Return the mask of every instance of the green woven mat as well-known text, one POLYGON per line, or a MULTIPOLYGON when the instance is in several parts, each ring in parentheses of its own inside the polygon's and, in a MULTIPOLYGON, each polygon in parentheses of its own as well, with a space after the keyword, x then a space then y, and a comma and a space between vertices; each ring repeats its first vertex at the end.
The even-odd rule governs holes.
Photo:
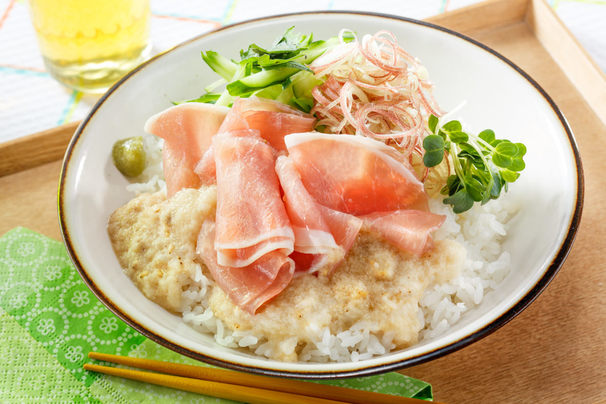
MULTIPOLYGON (((201 362, 179 355, 147 339, 124 323, 99 302, 82 281, 72 265, 62 244, 25 228, 17 228, 0 237, 0 356, 4 360, 0 371, 0 403, 48 402, 139 403, 228 403, 228 401, 84 371, 82 367, 89 351, 94 351, 204 366, 201 362)), ((388 373, 382 375, 353 379, 346 379, 324 382, 341 386, 431 400, 432 393, 430 384, 396 373, 388 373)))

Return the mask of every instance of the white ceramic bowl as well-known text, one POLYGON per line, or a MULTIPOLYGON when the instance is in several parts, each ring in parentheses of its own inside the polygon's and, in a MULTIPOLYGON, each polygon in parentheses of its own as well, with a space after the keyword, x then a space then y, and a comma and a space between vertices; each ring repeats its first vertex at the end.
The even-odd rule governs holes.
POLYGON ((99 299, 126 322, 151 339, 175 351, 209 363, 246 371, 284 376, 319 378, 373 374, 413 365, 447 354, 483 337, 509 321, 529 304, 551 280, 562 264, 573 242, 582 211, 583 179, 580 159, 572 133, 560 111, 548 95, 526 73, 502 56, 485 46, 460 34, 427 23, 390 16, 355 13, 322 12, 278 16, 240 23, 200 36, 150 60, 130 73, 104 95, 78 129, 66 154, 60 183, 59 202, 60 221, 66 247, 82 277, 99 299), (299 32, 313 32, 315 39, 335 36, 341 28, 350 28, 362 35, 384 29, 393 32, 406 50, 421 59, 435 84, 435 94, 442 107, 449 110, 465 99, 466 105, 458 116, 476 129, 493 128, 498 135, 527 144, 526 169, 510 191, 525 202, 510 231, 504 248, 512 255, 511 272, 495 291, 487 295, 479 307, 468 312, 446 333, 408 348, 363 361, 325 364, 311 363, 282 363, 217 345, 210 336, 201 334, 188 327, 179 316, 173 315, 147 299, 124 274, 113 252, 106 230, 109 214, 133 197, 124 190, 127 182, 113 167, 110 154, 113 143, 120 138, 141 134, 144 123, 149 116, 171 105, 171 101, 194 98, 202 94, 204 86, 215 80, 215 75, 202 63, 201 50, 214 50, 236 59, 239 50, 251 43, 267 44, 293 24, 299 32))

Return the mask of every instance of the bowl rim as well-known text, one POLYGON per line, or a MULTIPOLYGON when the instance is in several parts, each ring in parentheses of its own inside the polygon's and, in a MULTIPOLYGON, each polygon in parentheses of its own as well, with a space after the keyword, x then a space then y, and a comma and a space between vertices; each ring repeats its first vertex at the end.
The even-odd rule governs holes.
POLYGON ((271 376, 310 379, 328 379, 367 376, 396 370, 430 361, 456 351, 491 334, 514 318, 539 296, 556 275, 570 252, 579 227, 583 208, 584 194, 584 174, 580 156, 574 135, 564 115, 550 96, 528 73, 504 56, 490 47, 468 36, 448 28, 429 22, 406 17, 383 13, 340 10, 320 10, 279 14, 251 19, 223 26, 189 39, 155 55, 125 75, 101 97, 78 127, 69 144, 62 163, 58 192, 58 215, 61 234, 69 256, 86 285, 107 308, 133 328, 151 340, 178 353, 209 364, 241 371, 271 376), (123 311, 102 292, 88 275, 79 258, 71 238, 65 215, 65 184, 70 162, 74 154, 74 150, 92 116, 115 91, 131 77, 148 65, 179 48, 221 31, 244 25, 266 21, 307 15, 330 15, 363 16, 389 19, 434 29, 462 39, 493 55, 512 68, 529 83, 547 102, 557 117, 567 136, 576 167, 576 199, 566 235, 557 252, 541 277, 518 301, 496 319, 477 330, 455 341, 427 352, 401 360, 389 361, 376 365, 364 366, 363 360, 356 369, 336 371, 332 370, 304 371, 282 370, 250 365, 245 365, 193 351, 166 339, 145 328, 123 311))

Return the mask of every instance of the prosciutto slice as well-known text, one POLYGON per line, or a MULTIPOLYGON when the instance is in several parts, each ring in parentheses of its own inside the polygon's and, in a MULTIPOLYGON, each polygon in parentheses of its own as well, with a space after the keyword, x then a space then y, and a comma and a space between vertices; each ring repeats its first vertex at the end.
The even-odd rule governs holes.
POLYGON ((270 252, 277 251, 286 256, 293 252, 294 246, 294 235, 280 193, 279 183, 274 168, 275 162, 274 149, 257 137, 241 137, 222 134, 214 137, 212 146, 214 150, 217 178, 216 236, 214 245, 219 265, 239 268, 248 266, 270 252))
POLYGON ((293 163, 288 156, 279 156, 276 162, 276 169, 284 195, 284 202, 295 236, 294 248, 295 252, 291 255, 295 262, 297 271, 314 272, 322 268, 329 272, 342 260, 352 244, 361 226, 361 220, 349 215, 332 211, 319 205, 309 194, 305 188, 293 163))
POLYGON ((284 202, 288 216, 292 226, 295 237, 294 247, 296 251, 307 253, 320 253, 340 248, 336 243, 332 235, 328 226, 325 222, 319 207, 304 187, 296 170, 291 160, 286 156, 279 156, 276 162, 276 172, 280 181, 284 194, 284 202))
POLYGON ((203 155, 195 167, 194 171, 202 185, 210 185, 216 183, 216 169, 214 155, 214 151, 212 145, 203 155))
POLYGON ((290 283, 294 272, 294 262, 280 251, 271 251, 249 265, 237 268, 218 265, 214 246, 216 223, 209 219, 203 223, 197 242, 197 253, 211 273, 213 278, 221 288, 232 300, 236 304, 251 314, 255 313, 264 303, 278 294, 290 283))
POLYGON ((222 132, 245 129, 251 129, 260 131, 260 136, 268 142, 272 147, 278 151, 285 151, 284 136, 290 133, 307 132, 312 130, 316 119, 311 115, 307 114, 276 101, 257 97, 252 97, 248 98, 239 98, 235 100, 231 109, 225 120, 218 131, 222 132))
MULTIPOLYGON (((312 130, 315 120, 313 116, 301 112, 284 104, 272 100, 255 97, 239 98, 234 101, 233 105, 219 129, 218 133, 244 133, 248 130, 253 130, 272 147, 279 152, 285 151, 284 136, 290 133, 305 132, 312 130)), ((216 182, 216 172, 214 164, 214 152, 212 145, 203 156, 199 163, 195 168, 195 172, 199 177, 202 184, 211 184, 216 182)))
POLYGON ((177 147, 172 146, 165 142, 162 152, 163 168, 164 176, 167 187, 167 196, 170 197, 180 190, 186 188, 199 188, 201 184, 200 177, 190 168, 194 159, 190 154, 177 147))
MULTIPOLYGON (((216 183, 216 170, 214 150, 212 144, 211 144, 201 158, 193 170, 198 176, 203 185, 210 185, 216 183)), ((260 138, 260 133, 258 130, 246 129, 239 129, 221 133, 224 135, 238 137, 253 137, 260 138)))
POLYGON ((305 187, 316 201, 322 205, 340 212, 356 215, 362 215, 379 212, 407 209, 427 210, 427 198, 422 184, 406 166, 392 157, 393 149, 380 142, 365 137, 349 135, 330 135, 314 132, 287 135, 284 140, 289 154, 296 166, 305 187))
POLYGON ((212 138, 217 132, 229 111, 227 107, 201 103, 185 103, 167 109, 149 118, 146 122, 144 130, 165 140, 163 151, 164 174, 167 186, 167 193, 169 197, 181 189, 186 188, 197 188, 201 185, 201 181, 194 171, 195 166, 211 144, 212 138))
POLYGON ((363 220, 355 216, 334 210, 321 206, 320 208, 324 219, 328 226, 337 244, 347 253, 353 245, 358 234, 363 224, 363 220))
POLYGON ((420 256, 429 249, 432 245, 431 233, 439 228, 443 223, 446 217, 443 215, 439 215, 424 211, 412 210, 398 210, 391 212, 376 212, 362 217, 366 226, 379 234, 386 240, 400 249, 416 256, 420 256))
POLYGON ((312 273, 319 270, 322 274, 329 274, 341 263, 352 246, 363 224, 363 220, 355 216, 340 212, 318 205, 323 218, 335 240, 336 244, 340 247, 340 251, 335 250, 333 251, 329 250, 325 253, 301 253, 295 250, 290 256, 295 262, 296 271, 302 271, 312 273))

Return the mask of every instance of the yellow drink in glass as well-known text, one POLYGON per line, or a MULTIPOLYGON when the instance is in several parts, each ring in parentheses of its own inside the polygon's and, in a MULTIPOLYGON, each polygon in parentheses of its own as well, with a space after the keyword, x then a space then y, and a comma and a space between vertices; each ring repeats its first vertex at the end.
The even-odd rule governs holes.
POLYGON ((150 9, 148 0, 29 0, 32 20, 38 39, 40 49, 48 70, 55 78, 69 87, 83 91, 96 93, 103 92, 127 72, 148 57, 150 48, 148 42, 150 9))

